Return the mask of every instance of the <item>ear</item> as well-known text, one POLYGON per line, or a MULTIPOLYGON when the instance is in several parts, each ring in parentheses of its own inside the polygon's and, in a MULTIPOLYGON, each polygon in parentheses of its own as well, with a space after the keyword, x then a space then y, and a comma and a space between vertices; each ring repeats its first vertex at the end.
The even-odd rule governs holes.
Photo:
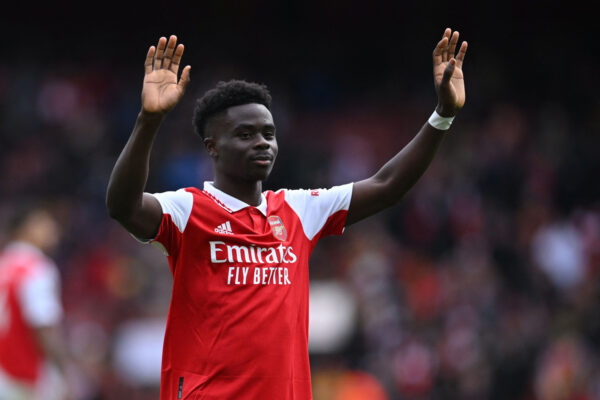
POLYGON ((216 159, 218 155, 218 153, 216 149, 216 140, 212 137, 208 137, 203 139, 203 142, 208 153, 211 158, 216 159))

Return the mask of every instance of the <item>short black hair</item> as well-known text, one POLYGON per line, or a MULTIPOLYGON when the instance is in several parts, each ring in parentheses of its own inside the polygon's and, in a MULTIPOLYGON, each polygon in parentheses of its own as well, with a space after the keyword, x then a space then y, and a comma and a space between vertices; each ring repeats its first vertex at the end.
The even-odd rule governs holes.
POLYGON ((198 99, 195 107, 193 119, 193 124, 195 131, 201 138, 205 139, 205 131, 208 120, 213 116, 233 106, 255 103, 264 105, 270 111, 271 101, 271 96, 268 89, 265 85, 241 80, 231 80, 226 82, 221 81, 212 89, 206 92, 202 97, 198 99))

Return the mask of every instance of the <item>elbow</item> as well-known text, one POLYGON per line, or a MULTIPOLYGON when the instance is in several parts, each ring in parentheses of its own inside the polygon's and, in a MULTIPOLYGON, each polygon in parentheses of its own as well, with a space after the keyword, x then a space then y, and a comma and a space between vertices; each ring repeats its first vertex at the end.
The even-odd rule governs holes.
POLYGON ((123 216, 119 211, 112 208, 107 207, 108 214, 110 218, 118 221, 122 220, 123 216))
POLYGON ((383 208, 388 208, 393 206, 399 203, 404 197, 410 188, 411 187, 405 184, 407 183, 395 180, 390 177, 376 177, 375 181, 379 189, 379 200, 383 208))
POLYGON ((120 221, 122 220, 124 215, 123 212, 112 206, 107 202, 106 207, 108 214, 110 218, 115 220, 120 221))
POLYGON ((119 222, 126 221, 131 213, 127 209, 123 203, 111 198, 110 196, 107 196, 105 203, 106 209, 108 213, 109 217, 119 222))

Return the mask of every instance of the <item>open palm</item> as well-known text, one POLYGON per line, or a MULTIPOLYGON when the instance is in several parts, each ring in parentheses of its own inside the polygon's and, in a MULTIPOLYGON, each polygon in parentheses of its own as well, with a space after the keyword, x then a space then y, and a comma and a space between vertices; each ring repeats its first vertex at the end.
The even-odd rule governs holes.
POLYGON ((457 55, 454 58, 454 53, 458 42, 459 34, 456 30, 453 34, 449 28, 447 28, 434 50, 433 57, 434 82, 436 91, 438 95, 438 107, 441 111, 443 116, 453 116, 464 106, 466 97, 462 67, 468 44, 464 41, 461 45, 457 55))
POLYGON ((183 70, 180 78, 178 82, 177 76, 181 59, 183 54, 184 48, 183 44, 176 45, 177 41, 177 37, 173 35, 168 40, 164 37, 160 37, 157 47, 151 46, 148 51, 145 63, 145 75, 143 83, 142 96, 142 107, 145 112, 163 114, 171 110, 178 102, 182 96, 190 79, 190 66, 186 66, 183 70))

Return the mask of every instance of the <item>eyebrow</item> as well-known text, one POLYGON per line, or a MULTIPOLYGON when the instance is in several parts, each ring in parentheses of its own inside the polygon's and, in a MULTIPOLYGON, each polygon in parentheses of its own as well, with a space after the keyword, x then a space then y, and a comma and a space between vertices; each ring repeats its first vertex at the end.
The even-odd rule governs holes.
MULTIPOLYGON (((250 128, 254 130, 255 126, 254 124, 246 123, 240 123, 234 127, 234 131, 235 130, 246 128, 250 128)), ((263 127, 267 127, 271 128, 276 129, 276 127, 274 124, 268 123, 269 124, 264 124, 263 127)))

